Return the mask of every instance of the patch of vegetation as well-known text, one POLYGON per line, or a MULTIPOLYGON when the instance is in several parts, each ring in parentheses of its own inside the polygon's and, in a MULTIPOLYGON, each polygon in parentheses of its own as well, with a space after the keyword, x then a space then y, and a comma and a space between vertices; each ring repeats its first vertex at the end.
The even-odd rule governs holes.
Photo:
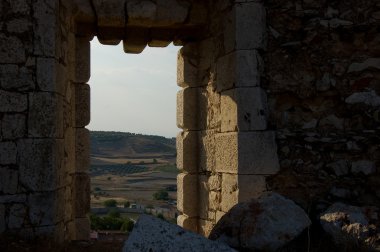
MULTIPOLYGON (((144 172, 149 170, 147 167, 139 165, 132 165, 127 163, 127 164, 106 165, 91 165, 90 170, 91 176, 98 176, 106 174, 110 174, 118 176, 121 176, 135 173, 139 173, 144 172)), ((108 180, 112 179, 109 176, 108 180)))
POLYGON ((116 207, 117 205, 117 201, 113 199, 108 199, 110 200, 105 200, 103 203, 104 206, 107 207, 116 207))
POLYGON ((169 195, 167 191, 165 190, 162 190, 158 191, 153 194, 153 198, 156 200, 167 200, 169 199, 169 195))
POLYGON ((124 202, 123 206, 124 204, 124 208, 129 208, 130 207, 130 203, 131 202, 128 201, 124 202))
POLYGON ((133 221, 126 217, 120 217, 120 213, 118 216, 115 212, 109 212, 107 216, 101 217, 98 216, 94 214, 90 214, 90 218, 91 228, 93 230, 120 230, 125 232, 129 232, 132 231, 134 225, 133 221))
POLYGON ((177 168, 175 164, 167 164, 165 165, 158 166, 154 169, 157 171, 166 172, 174 173, 178 174, 179 173, 179 169, 177 168))

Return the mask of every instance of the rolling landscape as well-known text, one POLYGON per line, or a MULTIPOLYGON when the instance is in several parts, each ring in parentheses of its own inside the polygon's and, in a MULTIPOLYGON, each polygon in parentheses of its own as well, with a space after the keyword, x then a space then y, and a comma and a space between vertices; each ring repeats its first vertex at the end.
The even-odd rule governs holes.
MULTIPOLYGON (((131 133, 117 132, 91 131, 91 165, 90 169, 91 177, 91 206, 93 210, 97 208, 104 208, 104 202, 111 199, 116 200, 117 204, 120 208, 136 208, 146 212, 151 212, 155 214, 161 213, 165 218, 170 219, 175 218, 176 210, 176 177, 178 173, 175 162, 176 157, 175 138, 168 138, 157 136, 144 135, 131 133), (154 197, 153 195, 159 192, 163 192, 167 193, 167 197, 154 197)), ((128 217, 135 219, 135 215, 129 213, 128 217)))

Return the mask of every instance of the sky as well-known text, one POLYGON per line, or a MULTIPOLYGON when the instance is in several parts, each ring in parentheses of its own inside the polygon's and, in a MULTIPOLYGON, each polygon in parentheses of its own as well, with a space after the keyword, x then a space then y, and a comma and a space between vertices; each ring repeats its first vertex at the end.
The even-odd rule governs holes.
POLYGON ((117 131, 157 135, 168 137, 175 137, 179 130, 176 125, 176 94, 179 88, 176 83, 176 69, 177 51, 181 48, 171 45, 165 48, 151 48, 147 46, 141 54, 124 54, 122 43, 117 46, 102 45, 98 41, 96 37, 91 42, 91 77, 89 83, 91 90, 91 121, 88 127, 90 130, 117 131))

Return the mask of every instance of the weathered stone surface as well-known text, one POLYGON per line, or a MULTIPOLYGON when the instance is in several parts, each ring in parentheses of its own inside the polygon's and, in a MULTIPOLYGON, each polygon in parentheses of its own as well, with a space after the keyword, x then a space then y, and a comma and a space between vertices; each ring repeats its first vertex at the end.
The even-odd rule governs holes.
POLYGON ((6 90, 18 90, 22 91, 26 90, 30 90, 34 89, 34 79, 31 70, 25 67, 19 67, 16 65, 11 64, 7 64, 5 65, 0 65, 0 87, 6 90))
POLYGON ((26 218, 26 209, 24 205, 20 204, 15 204, 11 206, 9 211, 8 226, 9 229, 17 229, 22 227, 26 218))
POLYGON ((364 61, 365 62, 359 63, 353 63, 349 66, 348 71, 348 73, 353 72, 360 72, 369 68, 375 68, 380 69, 380 58, 369 58, 364 61))
POLYGON ((265 92, 261 88, 256 87, 252 88, 237 88, 222 92, 221 101, 221 132, 242 131, 265 130, 267 126, 267 114, 268 116, 267 100, 265 92))
POLYGON ((56 213, 55 206, 55 196, 54 192, 48 192, 44 193, 37 193, 28 195, 29 212, 29 216, 32 226, 44 226, 53 225, 55 222, 54 218, 56 213))
POLYGON ((197 218, 191 218, 185 215, 179 215, 177 218, 177 225, 178 225, 185 229, 193 232, 197 232, 197 218))
POLYGON ((226 52, 230 52, 234 50, 249 49, 266 49, 266 10, 262 3, 258 2, 245 2, 243 3, 235 3, 234 7, 225 20, 224 43, 225 48, 226 52))
POLYGON ((349 244, 354 245, 361 244, 375 249, 379 249, 380 238, 379 233, 378 226, 372 224, 378 222, 380 210, 376 207, 358 207, 344 204, 338 202, 329 207, 320 217, 320 221, 323 228, 333 239, 335 243, 342 246, 346 246, 349 244))
POLYGON ((44 92, 36 92, 29 95, 29 102, 28 125, 28 135, 32 137, 63 137, 63 107, 62 98, 56 94, 44 92))
POLYGON ((351 95, 345 99, 345 102, 349 104, 352 104, 363 103, 373 107, 380 106, 380 97, 374 90, 370 90, 368 91, 362 92, 358 92, 351 95))
POLYGON ((73 7, 72 9, 73 15, 76 21, 82 23, 94 23, 96 22, 95 18, 95 14, 93 9, 91 5, 91 1, 87 0, 73 0, 73 7))
POLYGON ((20 19, 15 19, 7 23, 7 31, 13 33, 23 33, 27 31, 31 28, 32 24, 30 21, 24 18, 18 18, 20 19))
POLYGON ((339 176, 343 176, 348 174, 349 170, 348 164, 347 160, 338 160, 338 161, 331 163, 327 164, 327 167, 332 169, 334 171, 335 175, 339 176))
POLYGON ((360 161, 356 161, 352 162, 352 166, 351 169, 352 173, 356 174, 361 173, 365 175, 367 175, 372 174, 376 172, 376 166, 374 162, 367 160, 358 160, 360 161))
POLYGON ((125 0, 93 0, 93 4, 95 9, 98 20, 97 22, 98 26, 120 27, 124 27, 126 18, 125 11, 125 0))
POLYGON ((155 24, 159 26, 168 26, 176 24, 182 23, 186 20, 188 13, 190 5, 187 1, 167 0, 157 0, 157 9, 156 20, 155 24))
POLYGON ((12 203, 25 203, 27 198, 25 194, 14 194, 12 195, 6 195, 0 196, 0 203, 2 204, 7 203, 5 204, 12 203))
POLYGON ((180 128, 190 130, 197 130, 199 126, 198 125, 198 99, 200 91, 198 88, 186 88, 177 92, 177 126, 180 128))
POLYGON ((58 62, 53 58, 37 58, 37 84, 39 88, 41 91, 56 92, 62 94, 63 94, 64 86, 67 83, 63 83, 59 80, 58 75, 59 68, 58 67, 58 62))
POLYGON ((21 63, 25 62, 26 59, 24 46, 21 40, 20 41, 17 37, 11 36, 7 36, 3 34, 0 34, 0 63, 7 64, 12 63, 14 64, 21 63))
POLYGON ((182 49, 178 51, 177 58, 177 82, 178 86, 183 87, 194 87, 201 86, 202 84, 200 80, 199 82, 198 75, 198 67, 197 69, 198 63, 198 59, 192 55, 188 55, 186 48, 182 48, 182 49))
POLYGON ((22 112, 26 110, 27 108, 27 95, 19 93, 13 92, 9 92, 1 90, 0 91, 0 112, 22 112))
POLYGON ((91 73, 90 68, 90 42, 88 38, 76 38, 75 43, 75 56, 73 64, 74 64, 74 82, 81 83, 85 83, 89 81, 91 73))
POLYGON ((1 125, 1 129, 2 133, 4 139, 15 139, 24 137, 26 133, 26 120, 25 115, 21 114, 5 114, 2 121, 1 125))
POLYGON ((124 252, 151 251, 166 251, 166 250, 187 252, 188 251, 235 251, 227 246, 225 244, 208 240, 200 235, 184 230, 178 226, 151 216, 145 215, 141 215, 134 227, 134 228, 128 239, 125 243, 123 250, 124 252))
POLYGON ((264 131, 262 132, 251 132, 229 133, 225 133, 217 134, 216 139, 216 171, 222 172, 257 175, 276 174, 279 170, 279 164, 277 154, 277 147, 274 138, 274 132, 270 131, 264 131))
POLYGON ((263 73, 263 66, 264 64, 262 58, 257 50, 239 50, 228 54, 220 58, 217 63, 217 90, 220 91, 228 89, 235 87, 251 87, 260 86, 260 79, 263 73))
POLYGON ((150 26, 154 24, 154 22, 156 15, 157 11, 157 7, 156 3, 153 2, 148 0, 126 0, 126 4, 128 19, 128 25, 137 25, 150 26))
POLYGON ((199 155, 199 168, 201 172, 209 171, 214 172, 215 170, 216 156, 216 146, 215 148, 216 143, 215 136, 217 132, 216 130, 208 130, 204 131, 201 131, 199 135, 199 146, 200 150, 199 155))
POLYGON ((194 217, 198 215, 198 192, 197 188, 198 182, 198 176, 193 174, 188 174, 182 173, 177 176, 177 189, 178 187, 177 196, 177 209, 182 213, 190 217, 194 217))
POLYGON ((6 228, 5 223, 6 225, 5 220, 5 207, 4 205, 0 205, 0 234, 2 234, 5 230, 5 226, 6 228))
POLYGON ((88 129, 84 128, 78 128, 76 129, 75 138, 75 148, 76 172, 83 173, 88 173, 90 165, 90 133, 88 129))
POLYGON ((74 182, 74 188, 73 186, 74 192, 74 216, 77 218, 85 218, 90 211, 90 191, 91 193, 90 184, 90 178, 88 174, 75 174, 73 178, 74 182))
POLYGON ((225 215, 221 218, 212 231, 209 237, 210 239, 222 241, 237 249, 262 250, 262 249, 273 251, 281 247, 296 237, 306 228, 312 223, 306 213, 292 201, 276 193, 266 193, 258 199, 247 202, 241 203, 235 206, 225 215))
POLYGON ((0 142, 0 164, 4 165, 11 164, 16 164, 17 150, 16 144, 13 142, 0 142))
POLYGON ((72 240, 82 241, 87 240, 89 239, 90 229, 90 222, 88 218, 76 218, 68 224, 68 228, 71 241, 72 240))
POLYGON ((15 170, 10 169, 7 167, 1 167, 0 170, 0 192, 2 192, 4 194, 15 194, 17 193, 18 183, 18 172, 15 170))
POLYGON ((190 173, 194 173, 198 171, 198 158, 199 154, 198 145, 198 132, 194 131, 183 131, 178 134, 176 139, 177 157, 177 167, 181 170, 183 170, 190 173))
POLYGON ((57 43, 56 28, 56 18, 57 20, 56 11, 58 5, 58 1, 54 1, 36 0, 33 5, 33 16, 35 20, 33 27, 34 43, 34 53, 39 56, 55 57, 56 48, 55 47, 57 43))
POLYGON ((18 141, 17 145, 20 155, 18 155, 19 171, 19 181, 28 191, 43 191, 54 190, 56 187, 57 178, 56 180, 57 172, 61 168, 61 163, 63 156, 63 141, 44 139, 27 139, 18 141))
POLYGON ((90 86, 87 84, 76 84, 75 87, 75 126, 78 127, 83 127, 87 126, 90 122, 90 86))

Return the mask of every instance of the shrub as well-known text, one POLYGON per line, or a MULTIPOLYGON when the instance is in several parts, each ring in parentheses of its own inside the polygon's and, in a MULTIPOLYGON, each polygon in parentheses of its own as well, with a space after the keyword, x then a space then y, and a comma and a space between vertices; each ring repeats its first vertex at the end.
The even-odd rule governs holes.
POLYGON ((116 207, 117 205, 117 201, 113 199, 108 199, 110 200, 105 200, 103 203, 104 206, 107 207, 116 207))
POLYGON ((165 190, 161 190, 153 194, 153 198, 156 200, 167 200, 169 199, 169 195, 167 191, 165 190))

